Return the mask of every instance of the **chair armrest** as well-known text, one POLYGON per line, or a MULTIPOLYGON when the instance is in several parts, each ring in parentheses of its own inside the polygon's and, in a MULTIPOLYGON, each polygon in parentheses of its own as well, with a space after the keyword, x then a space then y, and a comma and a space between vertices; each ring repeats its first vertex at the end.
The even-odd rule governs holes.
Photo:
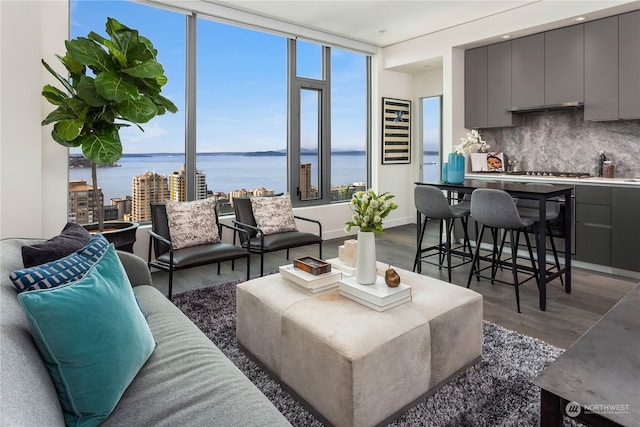
POLYGON ((305 221, 314 223, 318 225, 319 229, 319 236, 322 237, 322 225, 320 221, 313 219, 294 215, 294 218, 305 221))
POLYGON ((141 258, 128 252, 120 251, 116 251, 124 267, 130 282, 132 286, 145 285, 152 285, 152 278, 146 262, 141 258))
POLYGON ((154 239, 158 240, 168 245, 173 249, 173 246, 171 241, 150 230, 148 230, 150 237, 154 239))
POLYGON ((249 240, 248 239, 249 237, 249 233, 244 229, 243 229, 233 226, 223 223, 218 224, 222 227, 224 227, 231 230, 234 230, 234 245, 235 243, 235 232, 237 232, 245 234, 245 239, 249 240))
POLYGON ((256 231, 257 233, 262 234, 263 234, 263 232, 259 227, 255 226, 240 222, 236 220, 233 220, 233 224, 240 227, 244 227, 252 229, 256 231))

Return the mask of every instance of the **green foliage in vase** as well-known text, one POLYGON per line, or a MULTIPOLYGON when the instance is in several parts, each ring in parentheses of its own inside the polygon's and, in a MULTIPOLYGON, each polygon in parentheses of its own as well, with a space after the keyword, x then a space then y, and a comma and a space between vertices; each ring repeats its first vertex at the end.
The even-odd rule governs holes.
POLYGON ((391 199, 395 197, 388 193, 376 194, 371 188, 365 192, 361 191, 354 194, 351 201, 351 206, 353 211, 353 215, 350 221, 346 222, 345 227, 345 232, 350 232, 353 227, 359 227, 360 231, 380 234, 384 232, 382 221, 393 210, 398 208, 397 204, 391 199))

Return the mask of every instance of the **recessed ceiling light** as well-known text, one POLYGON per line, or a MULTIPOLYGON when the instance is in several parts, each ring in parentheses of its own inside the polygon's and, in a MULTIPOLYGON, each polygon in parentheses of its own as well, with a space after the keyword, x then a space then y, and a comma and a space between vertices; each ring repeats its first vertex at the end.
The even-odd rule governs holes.
POLYGON ((576 22, 580 22, 586 20, 587 18, 583 16, 579 16, 581 17, 578 17, 574 19, 576 22))
POLYGON ((386 32, 386 30, 382 29, 380 31, 379 29, 376 33, 377 36, 383 36, 386 32))
POLYGON ((508 39, 512 37, 509 35, 504 35, 500 37, 503 39, 508 39))

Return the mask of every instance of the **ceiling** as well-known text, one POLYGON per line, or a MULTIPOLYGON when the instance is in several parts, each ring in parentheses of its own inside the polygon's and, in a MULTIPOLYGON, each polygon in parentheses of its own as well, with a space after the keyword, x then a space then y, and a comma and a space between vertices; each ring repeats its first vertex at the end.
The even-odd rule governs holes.
POLYGON ((368 0, 318 1, 233 0, 211 2, 279 20, 382 47, 387 46, 501 13, 535 3, 541 0, 504 0, 492 1, 454 0, 444 1, 368 0))
MULTIPOLYGON (((537 3, 545 2, 549 4, 548 10, 553 9, 553 3, 561 4, 564 0, 344 0, 340 1, 328 0, 202 0, 264 17, 297 25, 380 47, 385 47, 418 37, 469 23, 537 3)), ((590 13, 589 20, 611 15, 616 8, 621 8, 617 13, 637 9, 640 1, 619 0, 615 1, 608 0, 600 1, 585 0, 580 2, 586 6, 590 4, 606 7, 598 13, 590 13)), ((549 24, 550 28, 568 25, 564 23, 549 24)), ((541 31, 549 28, 538 28, 534 31, 541 31)), ((526 35, 524 31, 517 36, 526 35)))

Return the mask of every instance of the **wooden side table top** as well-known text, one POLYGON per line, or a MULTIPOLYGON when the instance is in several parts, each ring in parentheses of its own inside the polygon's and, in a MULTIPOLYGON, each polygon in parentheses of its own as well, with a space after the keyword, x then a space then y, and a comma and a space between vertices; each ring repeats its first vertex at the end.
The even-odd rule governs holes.
POLYGON ((570 402, 576 402, 580 404, 584 413, 595 413, 606 419, 625 426, 635 426, 640 418, 640 284, 632 290, 572 346, 538 376, 533 382, 543 390, 570 402))

